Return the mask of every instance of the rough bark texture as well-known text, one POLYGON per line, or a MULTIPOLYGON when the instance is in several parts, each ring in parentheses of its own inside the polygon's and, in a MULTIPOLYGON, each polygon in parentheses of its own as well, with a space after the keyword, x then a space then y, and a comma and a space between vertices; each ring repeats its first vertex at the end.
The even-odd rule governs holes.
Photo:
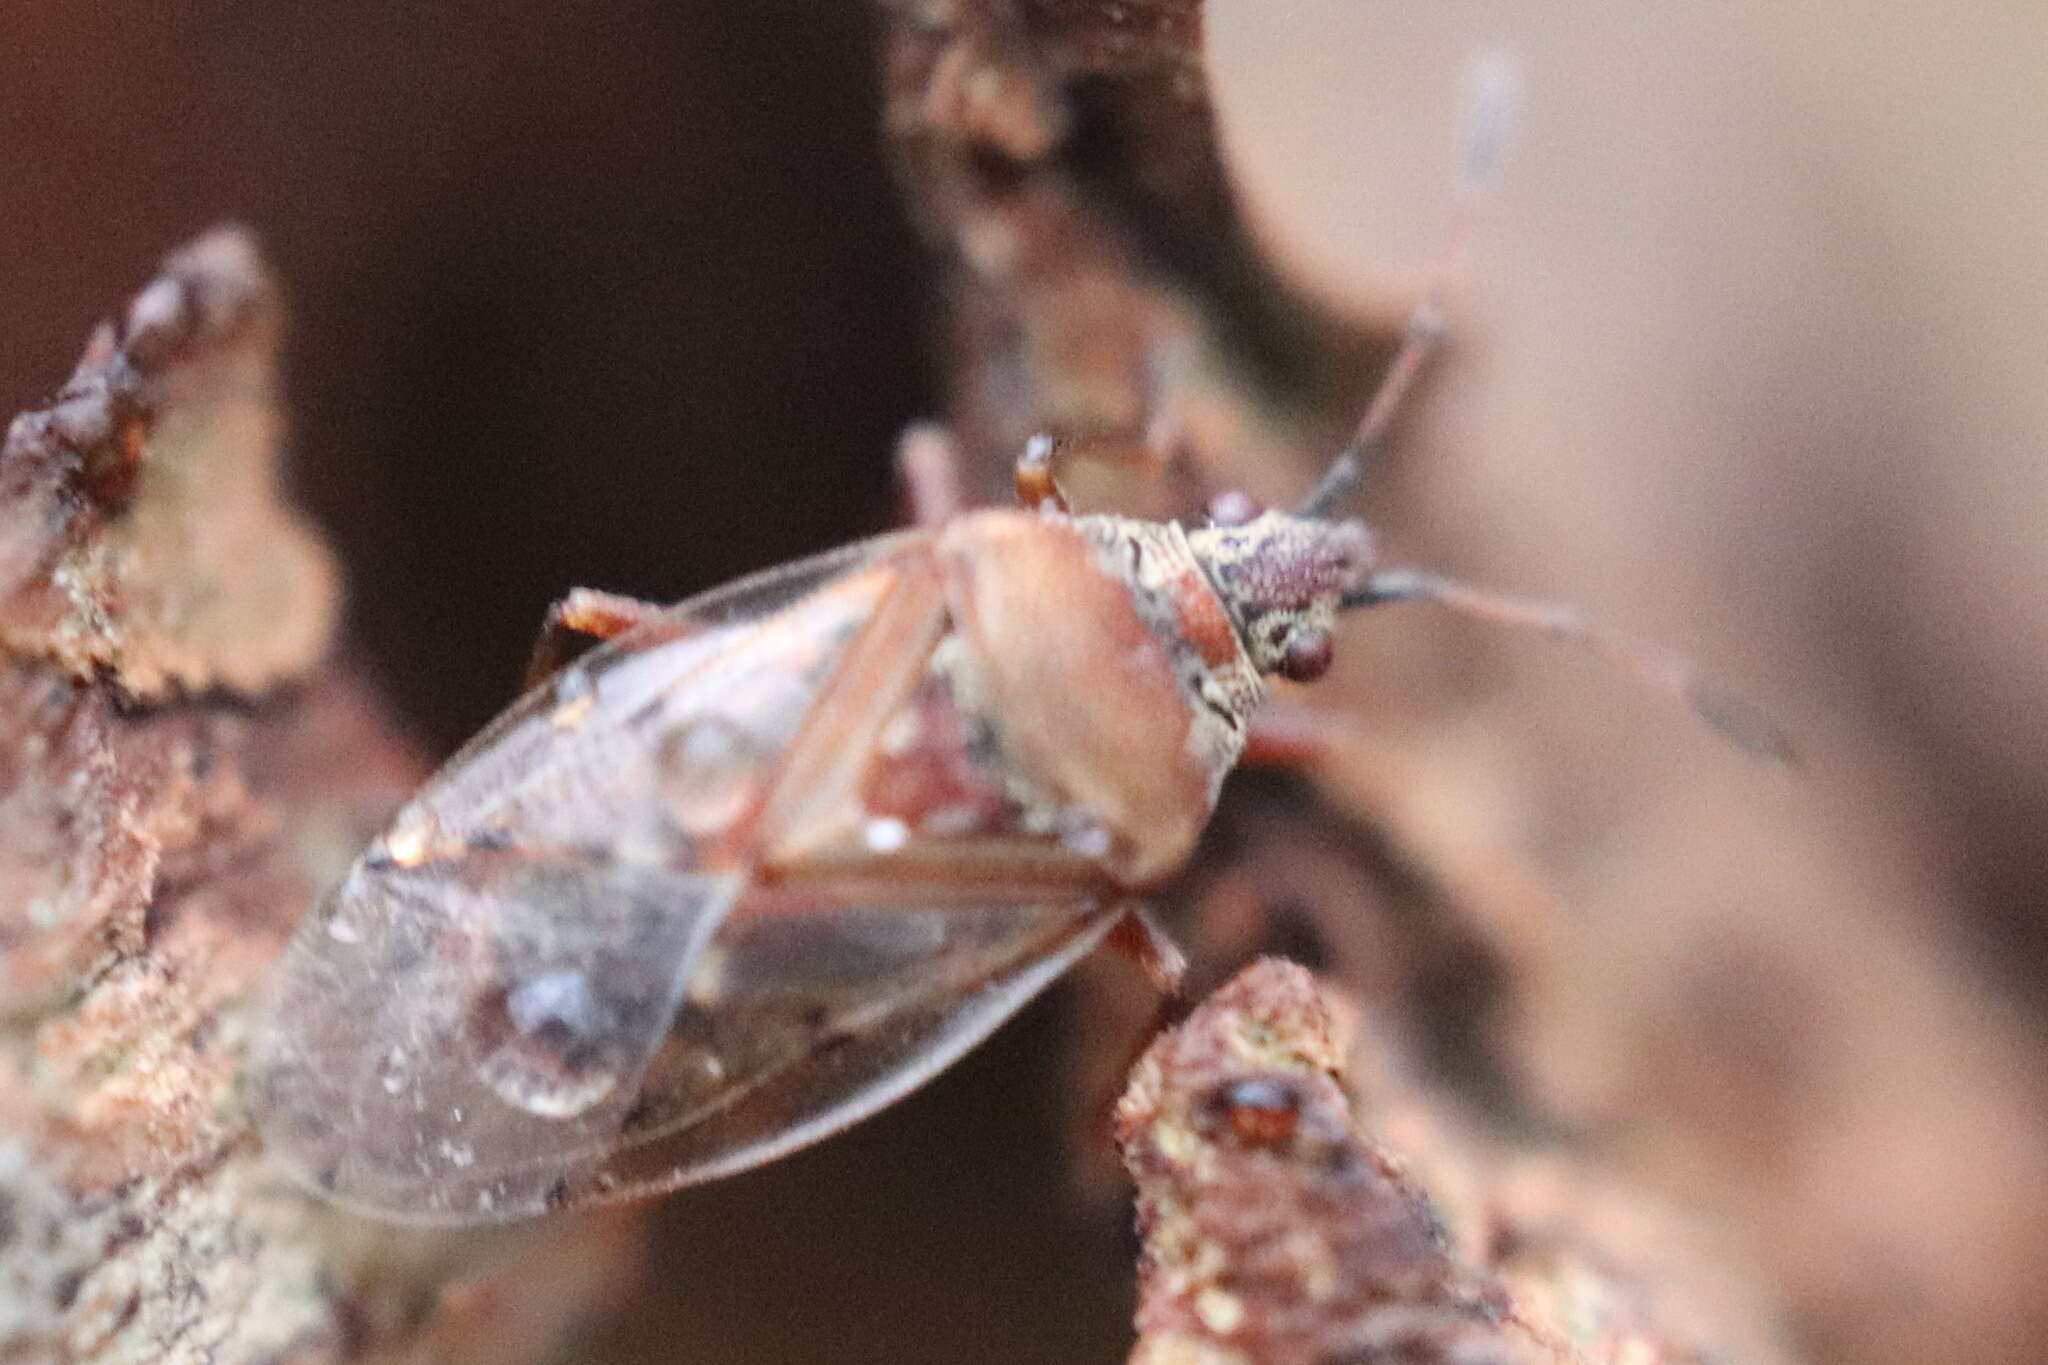
MULTIPOLYGON (((522 1313, 492 1317, 481 1331, 451 1329, 475 1296, 434 1313, 435 1288, 452 1270, 431 1240, 344 1225, 270 1172, 236 1102, 236 1073, 251 1003, 286 934, 421 772, 417 760, 344 674, 325 663, 336 585, 324 551, 276 497, 278 297, 246 233, 223 228, 189 245, 94 338, 78 371, 50 407, 17 419, 0 454, 0 567, 0 995, 0 1359, 104 1362, 326 1360, 446 1337, 490 1360, 540 1350, 564 1321, 598 1303, 605 1254, 509 1272, 522 1313)), ((620 1231, 600 1225, 589 1246, 623 1248, 620 1231)))
POLYGON ((1755 1333, 1770 1315, 1738 1290, 1641 1194, 1621 1196, 1564 1156, 1488 1146, 1445 1100, 1404 1079, 1370 1021, 1295 965, 1269 958, 1241 972, 1145 1053, 1117 1110, 1118 1141, 1136 1186, 1142 1238, 1136 1365, 1312 1365, 1316 1362, 1465 1363, 1784 1361, 1789 1358, 1755 1333))
POLYGON ((0 644, 14 658, 44 660, 81 681, 104 681, 129 700, 148 701, 213 689, 249 696, 307 673, 325 650, 335 613, 335 575, 323 548, 277 496, 275 451, 281 419, 276 404, 280 304, 246 234, 227 228, 202 238, 167 260, 162 276, 131 299, 122 318, 99 329, 71 379, 48 408, 16 419, 0 457, 6 481, 0 524, 0 644))

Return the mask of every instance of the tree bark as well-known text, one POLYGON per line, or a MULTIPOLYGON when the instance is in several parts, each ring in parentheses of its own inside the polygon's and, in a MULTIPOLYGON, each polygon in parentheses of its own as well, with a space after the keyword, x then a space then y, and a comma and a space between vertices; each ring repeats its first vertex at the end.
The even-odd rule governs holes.
POLYGON ((327 554, 276 493, 278 300, 248 234, 230 227, 184 247, 90 344, 77 372, 50 406, 15 421, 0 462, 0 983, 0 1356, 13 1360, 174 1362, 350 1359, 445 1335, 482 1359, 524 1359, 603 1298, 596 1288, 627 1247, 620 1224, 590 1224, 498 1277, 522 1308, 459 1335, 437 1325, 476 1295, 437 1302, 436 1287, 456 1272, 435 1238, 347 1227, 271 1172, 238 1104, 235 1080, 253 1004, 283 939, 423 771, 419 759, 329 652, 338 583, 327 554))

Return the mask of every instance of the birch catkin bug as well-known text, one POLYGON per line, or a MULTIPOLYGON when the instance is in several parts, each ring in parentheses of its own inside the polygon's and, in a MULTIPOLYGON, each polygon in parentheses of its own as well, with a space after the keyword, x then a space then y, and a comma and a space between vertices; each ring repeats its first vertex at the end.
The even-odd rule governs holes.
POLYGON ((1068 512, 1053 479, 1052 447, 1033 446, 1018 468, 1025 509, 953 512, 940 447, 920 436, 905 451, 925 524, 752 577, 667 609, 582 591, 555 608, 536 656, 535 685, 409 801, 289 946, 257 1048, 251 1095, 270 1146, 299 1177, 341 1203, 398 1220, 498 1220, 701 1182, 762 1163, 860 1120, 944 1068, 1100 941, 1189 856, 1253 730, 1267 675, 1309 680, 1328 668, 1340 612, 1381 602, 1426 599, 1622 652, 1661 683, 1687 691, 1684 674, 1559 612, 1485 597, 1427 575, 1379 570, 1365 524, 1331 516, 1439 330, 1432 290, 1353 443, 1300 512, 1269 511, 1229 498, 1204 527, 1068 512), (566 663, 563 642, 581 634, 605 642, 566 663))

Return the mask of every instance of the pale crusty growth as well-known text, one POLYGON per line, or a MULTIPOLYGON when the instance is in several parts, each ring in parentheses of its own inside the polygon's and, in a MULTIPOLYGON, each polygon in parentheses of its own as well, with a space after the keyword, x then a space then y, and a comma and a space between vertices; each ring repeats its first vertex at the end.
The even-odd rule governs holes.
POLYGON ((1359 1128, 1339 1080, 1347 1040, 1307 972, 1293 964, 1266 958, 1209 998, 1182 1027, 1157 1039, 1135 1068, 1116 1115, 1118 1141, 1138 1190, 1138 1223, 1145 1242, 1134 1365, 1316 1365, 1339 1361, 1463 1362, 1467 1365, 1575 1365, 1579 1358, 1566 1342, 1523 1314, 1496 1279, 1459 1258, 1435 1206, 1396 1157, 1359 1128))
POLYGON ((1710 1248, 1648 1193, 1618 1184, 1561 1153, 1503 1147, 1395 1060, 1382 1020, 1296 965, 1268 957, 1245 969, 1146 1050, 1117 1109, 1117 1137, 1136 1192, 1143 1256, 1134 1365, 1329 1365, 1339 1361, 1459 1365, 1699 1365, 1710 1360, 1787 1365, 1797 1359, 1776 1336, 1769 1286, 1715 1270, 1710 1248))
POLYGON ((73 376, 51 405, 15 419, 0 457, 0 648, 17 657, 48 660, 76 678, 108 677, 130 698, 151 700, 218 687, 258 694, 306 672, 326 650, 340 597, 331 559, 300 516, 278 498, 274 458, 283 423, 276 402, 282 307, 249 233, 233 227, 216 229, 169 256, 162 274, 98 332, 73 376))

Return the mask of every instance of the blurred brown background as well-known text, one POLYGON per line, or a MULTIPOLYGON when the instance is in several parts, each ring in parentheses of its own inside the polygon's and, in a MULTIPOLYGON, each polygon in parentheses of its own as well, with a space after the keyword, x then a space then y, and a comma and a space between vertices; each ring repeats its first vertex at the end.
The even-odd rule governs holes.
MULTIPOLYGON (((2048 1128, 2040 1022, 2048 964, 2048 589, 2048 460, 2048 267, 2048 17, 2026 6, 1380 4, 1212 0, 1209 41, 1224 139, 1252 212, 1292 271, 1347 310, 1382 312, 1418 279, 1445 219, 1459 71, 1480 47, 1513 52, 1525 90, 1504 173, 1449 305, 1457 344, 1370 502, 1398 551, 1482 582, 1581 601, 1618 625, 1682 645, 1793 724, 1810 761, 1797 780, 1756 769, 1595 669, 1459 626, 1400 617, 1357 623, 1326 695, 1376 728, 1412 827, 1477 861, 1512 853, 1557 891, 1541 922, 1499 926, 1520 966, 1503 1050, 1540 1111, 1617 1169, 1695 1209, 1792 1303, 1815 1354, 1841 1360, 2037 1360, 2048 1316, 2033 1286, 2048 1257, 2048 1128)), ((353 650, 429 747, 449 748, 508 696, 542 607, 574 582, 665 598, 883 526, 894 515, 887 454, 897 427, 939 404, 931 282, 877 150, 871 21, 863 6, 790 0, 331 6, 278 1, 115 7, 19 0, 0 15, 1 400, 11 412, 53 390, 91 323, 177 240, 228 216, 259 229, 292 296, 296 479, 350 565, 353 650)), ((1124 1215, 1066 1199, 1054 998, 918 1098, 851 1135, 765 1172, 673 1199, 630 1332, 644 1357, 699 1361, 1113 1359, 1129 1339, 1124 1215)), ((1275 495, 1302 485, 1307 468, 1232 471, 1275 495)))
POLYGON ((515 683, 538 615, 568 582, 600 582, 667 597, 882 526, 893 514, 885 453, 903 419, 928 407, 920 263, 877 149, 869 17, 860 5, 653 3, 336 6, 215 1, 181 6, 10 5, 0 23, 0 111, 9 172, 0 290, 10 313, 0 395, 16 411, 55 387, 87 328, 174 243, 213 222, 236 218, 257 228, 293 300, 292 386, 299 485, 349 560, 354 626, 364 654, 426 739, 445 748, 490 715, 515 683))
POLYGON ((1419 652, 1423 671, 1382 708, 1428 819, 1452 835, 1531 856, 1562 896, 1528 942, 1517 1047, 1540 1094, 1598 1152, 1723 1221, 1801 1309, 1816 1353, 1838 1359, 2041 1359, 2047 1317, 2030 1287, 2048 1260, 2048 1142, 2040 1022, 2048 949, 2048 542, 2037 529, 2047 507, 2048 174, 2045 12, 2028 6, 1299 4, 1286 11, 1225 0, 1210 7, 1212 62, 1227 143, 1255 211, 1298 271, 1359 302, 1425 265, 1442 223, 1459 66, 1473 50, 1504 47, 1522 69, 1522 114, 1451 313, 1465 348, 1389 474, 1376 509, 1402 549, 1478 580, 1582 601, 1616 623, 1684 646, 1775 708, 1803 733, 1809 772, 1787 783, 1750 771, 1589 671, 1465 629, 1369 632, 1419 652))

